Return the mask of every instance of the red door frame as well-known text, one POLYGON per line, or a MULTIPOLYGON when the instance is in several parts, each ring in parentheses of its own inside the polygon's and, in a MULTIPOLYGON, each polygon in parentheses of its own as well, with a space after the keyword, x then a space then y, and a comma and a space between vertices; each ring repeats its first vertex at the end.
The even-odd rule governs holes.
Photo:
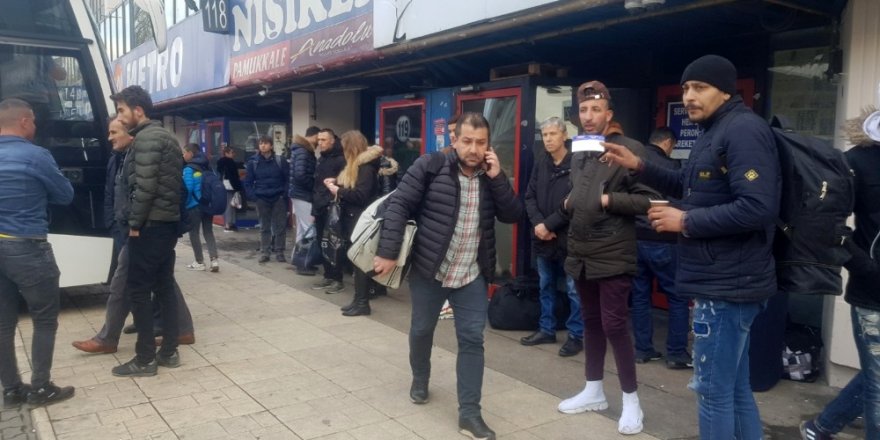
POLYGON ((415 106, 417 105, 421 107, 421 141, 420 152, 423 156, 426 152, 426 143, 427 139, 426 128, 426 98, 418 98, 416 99, 405 99, 379 103, 379 134, 383 139, 376 139, 377 143, 381 146, 384 140, 385 117, 384 110, 389 109, 415 106))
MULTIPOLYGON (((514 163, 513 167, 514 177, 513 191, 518 194, 520 182, 520 158, 521 132, 521 126, 519 122, 522 118, 522 87, 513 87, 500 89, 482 91, 474 93, 459 93, 456 97, 456 107, 458 115, 463 112, 462 102, 483 99, 516 97, 516 114, 514 143, 513 147, 514 157, 514 163)), ((512 228, 511 265, 510 269, 513 277, 517 277, 517 272, 518 224, 514 223, 512 228)), ((490 287, 490 296, 493 291, 490 287)))

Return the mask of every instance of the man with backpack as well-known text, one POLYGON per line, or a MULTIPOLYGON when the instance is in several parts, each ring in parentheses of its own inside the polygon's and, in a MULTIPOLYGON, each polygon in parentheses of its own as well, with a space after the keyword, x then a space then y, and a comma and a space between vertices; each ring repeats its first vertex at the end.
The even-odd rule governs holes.
POLYGON ((503 172, 498 157, 491 147, 488 121, 479 113, 464 113, 456 129, 457 140, 451 151, 423 156, 415 161, 407 171, 396 191, 389 196, 373 270, 379 275, 394 268, 402 243, 404 227, 408 219, 416 219, 419 229, 412 247, 412 270, 409 276, 412 298, 411 328, 409 334, 410 360, 413 376, 409 399, 416 404, 426 404, 429 399, 428 387, 431 371, 430 359, 434 332, 444 300, 448 299, 454 310, 458 343, 457 371, 460 432, 475 439, 495 439, 495 434, 482 419, 480 403, 484 366, 483 334, 488 312, 487 287, 495 272, 495 220, 513 224, 520 219, 523 207, 503 172), (436 154, 442 154, 442 165, 434 172, 430 168, 436 154))
MULTIPOLYGON (((206 173, 211 173, 208 161, 198 144, 190 143, 184 148, 183 155, 186 164, 183 171, 183 178, 187 191, 187 197, 186 206, 190 224, 189 236, 196 260, 187 266, 188 270, 203 271, 207 268, 204 262, 204 256, 201 244, 200 229, 202 230, 207 244, 210 261, 210 271, 215 273, 219 271, 218 253, 215 238, 213 232, 213 215, 202 212, 201 201, 210 188, 203 188, 206 173)), ((224 203, 227 198, 223 197, 224 203)))
POLYGON ((681 207, 655 206, 648 211, 648 217, 655 231, 679 233, 679 262, 676 279, 678 294, 694 298, 694 375, 689 386, 698 396, 700 437, 705 439, 738 438, 758 439, 763 437, 759 413, 749 384, 749 357, 750 327, 756 315, 765 307, 767 299, 777 293, 776 270, 772 250, 781 193, 780 165, 774 137, 767 123, 748 108, 736 91, 736 69, 730 61, 717 55, 706 55, 689 64, 681 76, 684 103, 690 119, 706 130, 697 140, 682 170, 667 169, 637 156, 622 146, 605 143, 607 160, 637 172, 641 180, 661 192, 681 199, 681 207))
POLYGON ((286 192, 288 180, 288 163, 279 155, 275 154, 272 137, 263 135, 259 140, 259 151, 249 159, 246 165, 246 174, 244 185, 248 198, 256 199, 261 229, 261 256, 258 261, 264 263, 269 261, 271 251, 275 250, 277 262, 286 262, 284 253, 286 236, 287 214, 286 192))

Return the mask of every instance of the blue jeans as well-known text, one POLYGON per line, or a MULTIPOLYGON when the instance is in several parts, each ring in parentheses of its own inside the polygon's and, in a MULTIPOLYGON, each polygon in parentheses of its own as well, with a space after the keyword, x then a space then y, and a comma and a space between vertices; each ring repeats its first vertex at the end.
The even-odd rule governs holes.
POLYGON ((689 329, 689 319, 688 300, 675 294, 675 275, 677 264, 676 244, 672 242, 652 241, 637 241, 638 255, 637 272, 632 284, 631 305, 632 322, 636 351, 642 353, 654 353, 653 337, 652 302, 653 281, 656 276, 661 291, 666 294, 668 302, 668 318, 669 322, 666 346, 667 355, 685 355, 687 348, 687 340, 689 329))
POLYGON ((700 438, 704 440, 728 440, 732 439, 755 440, 763 438, 760 416, 750 387, 749 376, 749 357, 750 327, 756 315, 762 310, 764 302, 736 303, 719 300, 696 299, 694 309, 694 374, 688 386, 697 394, 700 438))
POLYGON ((410 355, 410 363, 414 379, 427 381, 430 377, 431 366, 430 361, 434 333, 441 309, 445 300, 449 301, 455 316, 454 322, 458 344, 458 350, 456 366, 458 400, 460 417, 465 418, 481 415, 481 392, 484 370, 484 333, 488 309, 487 286, 485 279, 481 276, 469 284, 457 289, 444 288, 439 281, 423 278, 411 273, 410 282, 412 309, 411 326, 409 335, 410 355))
POLYGON ((851 311, 853 332, 860 361, 861 370, 847 385, 833 401, 828 404, 816 420, 818 427, 829 434, 835 434, 842 430, 846 425, 860 415, 865 414, 865 439, 870 440, 880 439, 880 354, 872 354, 872 348, 880 344, 880 311, 873 310, 852 306, 851 311))
POLYGON ((571 312, 566 322, 566 326, 570 338, 581 340, 583 336, 584 326, 580 311, 580 300, 573 279, 565 274, 564 267, 564 259, 549 259, 545 257, 537 256, 537 265, 540 282, 540 290, 541 316, 539 322, 539 327, 542 332, 549 334, 555 334, 557 326, 556 316, 554 311, 557 293, 557 285, 560 278, 565 278, 566 292, 571 308, 571 312))
POLYGON ((37 389, 49 383, 60 305, 59 277, 60 273, 57 267, 51 245, 46 241, 0 239, 0 384, 6 389, 17 387, 22 383, 17 365, 14 343, 16 327, 18 320, 19 300, 23 299, 27 305, 33 322, 31 384, 37 389))

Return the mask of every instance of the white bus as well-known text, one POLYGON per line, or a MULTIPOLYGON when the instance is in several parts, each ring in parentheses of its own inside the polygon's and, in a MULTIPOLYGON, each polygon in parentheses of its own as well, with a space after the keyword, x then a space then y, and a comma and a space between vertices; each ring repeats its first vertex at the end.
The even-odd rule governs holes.
MULTIPOLYGON (((34 107, 37 129, 35 143, 49 150, 64 173, 72 183, 75 191, 74 201, 68 206, 52 206, 50 212, 50 237, 61 274, 61 287, 99 283, 107 280, 112 246, 103 218, 105 170, 110 151, 107 135, 108 116, 113 113, 113 103, 108 98, 113 91, 107 58, 95 31, 96 27, 84 0, 16 0, 4 2, 0 16, 0 99, 15 97, 28 101, 34 107)), ((151 14, 154 30, 157 42, 164 43, 164 20, 161 1, 143 0, 143 9, 151 14)))

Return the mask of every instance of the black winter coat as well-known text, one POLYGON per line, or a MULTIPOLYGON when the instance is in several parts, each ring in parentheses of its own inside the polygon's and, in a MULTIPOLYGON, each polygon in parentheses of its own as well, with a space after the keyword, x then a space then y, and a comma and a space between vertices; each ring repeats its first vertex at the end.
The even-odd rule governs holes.
POLYGON ((122 167, 126 155, 126 151, 119 152, 115 151, 111 151, 111 155, 107 163, 105 179, 105 185, 103 205, 103 221, 104 227, 108 228, 112 227, 115 221, 114 201, 115 197, 116 177, 122 167))
POLYGON ((336 178, 345 165, 345 159, 342 152, 341 143, 337 140, 333 147, 327 152, 322 153, 316 164, 312 206, 312 215, 317 217, 325 215, 328 208, 333 201, 334 197, 325 186, 323 182, 325 178, 336 178))
POLYGON ((250 158, 246 164, 246 173, 244 185, 248 198, 253 199, 259 199, 268 202, 274 202, 286 194, 288 178, 288 163, 280 156, 273 154, 267 158, 258 152, 250 158))
MULTIPOLYGON (((571 165, 571 179, 572 189, 566 210, 570 220, 568 236, 568 252, 565 264, 566 273, 576 280, 583 276, 587 279, 597 279, 620 275, 636 275, 637 252, 635 230, 635 216, 646 212, 650 208, 649 199, 659 198, 657 193, 646 186, 637 182, 637 178, 626 169, 616 165, 611 166, 597 158, 591 158, 585 153, 573 153, 571 165), (604 193, 610 197, 607 208, 601 207, 601 197, 604 193)), ((607 142, 623 145, 638 155, 644 155, 644 148, 641 143, 617 133, 606 134, 607 142)))
MULTIPOLYGON (((418 228, 411 254, 412 271, 420 277, 434 279, 447 252, 454 230, 460 202, 459 161, 455 150, 444 153, 444 163, 432 180, 428 171, 432 155, 426 155, 419 158, 408 168, 396 191, 389 196, 377 252, 378 256, 389 259, 396 259, 399 255, 405 222, 411 218, 417 220, 418 228)), ((503 172, 494 178, 484 175, 480 177, 480 227, 481 233, 477 261, 482 275, 491 283, 494 276, 496 262, 495 235, 495 218, 504 223, 515 223, 522 217, 523 206, 503 172)))
POLYGON ((170 222, 180 222, 180 209, 182 181, 183 157, 177 139, 157 121, 151 119, 131 130, 130 134, 135 137, 124 162, 124 172, 127 176, 127 182, 130 200, 128 225, 133 229, 140 229, 147 221, 170 222))
POLYGON ((314 193, 315 183, 315 172, 317 160, 315 156, 314 150, 308 140, 300 136, 296 136, 291 149, 288 192, 288 197, 294 199, 312 202, 314 193))
POLYGON ((553 157, 548 153, 540 154, 533 168, 525 198, 525 207, 532 226, 532 244, 535 255, 552 259, 566 258, 567 234, 569 222, 567 216, 559 209, 571 190, 570 171, 572 154, 568 152, 558 166, 554 162, 553 157), (534 234, 534 227, 542 222, 549 231, 556 233, 557 238, 547 241, 538 239, 534 234))
POLYGON ((222 157, 217 161, 216 170, 222 180, 229 180, 231 185, 232 185, 233 191, 243 191, 242 181, 240 180, 238 163, 233 158, 222 157))
POLYGON ((880 294, 877 286, 880 286, 880 272, 867 270, 880 259, 880 142, 871 145, 854 147, 846 152, 847 161, 855 173, 855 228, 852 238, 853 242, 867 259, 863 257, 860 265, 857 259, 845 265, 850 272, 844 300, 853 305, 874 310, 880 310, 880 294), (874 254, 867 255, 872 249, 874 254))
POLYGON ((679 237, 679 262, 676 279, 676 293, 687 296, 736 302, 754 302, 763 300, 777 293, 775 261, 771 252, 779 209, 781 186, 780 169, 775 141, 767 123, 745 106, 738 95, 725 102, 702 126, 707 130, 697 140, 686 163, 681 170, 669 170, 646 161, 641 179, 661 192, 680 198, 685 217, 685 233, 679 237), (726 155, 726 168, 719 157, 719 151, 726 155), (712 145, 719 130, 718 145, 712 145))
POLYGON ((379 197, 380 189, 378 178, 379 160, 382 155, 382 147, 370 147, 357 157, 358 170, 357 179, 353 188, 339 188, 337 196, 341 206, 341 214, 343 230, 345 237, 350 237, 358 220, 364 209, 379 197))

